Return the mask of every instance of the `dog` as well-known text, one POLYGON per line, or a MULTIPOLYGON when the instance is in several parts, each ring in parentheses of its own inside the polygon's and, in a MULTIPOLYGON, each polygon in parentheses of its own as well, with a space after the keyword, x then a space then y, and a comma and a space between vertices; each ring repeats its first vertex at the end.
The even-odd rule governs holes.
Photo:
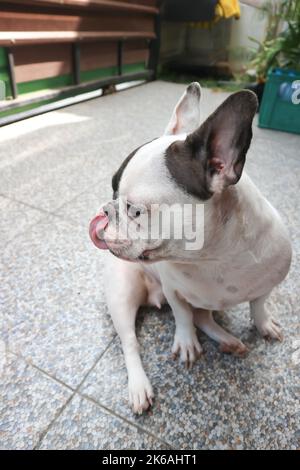
POLYGON ((199 126, 201 86, 195 82, 190 84, 176 106, 163 136, 141 146, 129 155, 112 178, 113 199, 102 207, 101 212, 90 222, 90 237, 97 248, 109 250, 105 276, 107 304, 116 330, 121 340, 128 374, 129 401, 134 413, 141 413, 152 405, 154 395, 152 387, 142 365, 135 329, 136 314, 140 306, 150 305, 159 308, 165 303, 169 304, 175 318, 175 333, 172 354, 190 367, 203 352, 196 333, 196 326, 221 345, 221 351, 241 356, 248 351, 245 345, 215 322, 212 311, 222 311, 243 302, 249 302, 253 321, 262 336, 282 341, 282 334, 279 326, 265 306, 265 302, 274 287, 286 277, 290 267, 292 250, 288 234, 278 213, 260 192, 243 170, 246 156, 252 137, 252 122, 257 109, 257 98, 253 92, 244 90, 232 94, 199 126), (175 221, 169 223, 169 236, 164 236, 168 224, 163 225, 159 236, 153 238, 149 234, 154 224, 152 215, 160 211, 163 220, 166 212, 175 202, 178 207, 202 207, 202 218, 191 215, 183 221, 175 210, 175 221), (190 249, 186 237, 174 237, 175 224, 201 235, 197 244, 190 249))

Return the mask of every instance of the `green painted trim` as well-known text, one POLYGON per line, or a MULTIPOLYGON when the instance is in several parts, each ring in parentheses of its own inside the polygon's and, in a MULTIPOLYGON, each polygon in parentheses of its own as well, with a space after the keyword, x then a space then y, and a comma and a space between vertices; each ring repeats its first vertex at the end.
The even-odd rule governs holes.
MULTIPOLYGON (((71 75, 65 75, 54 78, 56 79, 54 83, 52 78, 29 82, 18 85, 18 90, 21 95, 21 89, 25 93, 24 89, 29 92, 50 88, 55 88, 66 85, 72 85, 71 75), (26 89, 25 85, 30 85, 29 89, 26 89), (52 86, 55 82, 56 86, 52 86), (22 84, 25 87, 22 89, 22 84), (39 88, 42 84, 44 86, 39 88), (44 84, 47 83, 47 86, 44 84)), ((83 72, 81 74, 81 80, 84 82, 95 80, 111 76, 116 75, 117 70, 116 66, 104 69, 98 69, 93 71, 83 72)), ((43 100, 43 99, 36 103, 0 112, 0 118, 19 113, 20 112, 32 109, 42 105, 58 101, 55 97, 54 99, 43 100)), ((123 70, 124 73, 133 73, 146 70, 145 63, 138 63, 136 64, 124 65, 123 70)), ((75 96, 79 94, 77 90, 72 90, 67 96, 75 96)))
POLYGON ((8 73, 7 58, 5 48, 1 47, 3 48, 0 48, 0 80, 5 82, 5 87, 6 97, 10 97, 12 94, 11 90, 9 77, 8 73))
POLYGON ((138 62, 140 63, 128 64, 123 66, 123 72, 128 73, 133 73, 146 70, 147 69, 147 65, 143 62, 138 62))
MULTIPOLYGON (((102 69, 96 69, 91 71, 81 72, 80 76, 82 82, 85 82, 107 77, 117 75, 117 71, 118 71, 116 66, 113 66, 108 68, 102 69)), ((123 72, 126 73, 133 73, 142 71, 147 69, 146 68, 145 63, 141 62, 142 63, 138 63, 126 65, 123 66, 123 72)))
POLYGON ((0 67, 6 67, 7 65, 7 60, 5 52, 5 50, 2 46, 0 49, 0 67))
MULTIPOLYGON (((72 74, 66 74, 60 76, 20 83, 17 86, 19 95, 40 91, 44 89, 53 89, 73 85, 73 79, 72 74)), ((80 75, 82 82, 92 81, 109 76, 113 76, 117 74, 117 66, 109 67, 83 72, 80 75)), ((6 97, 10 97, 11 93, 9 81, 9 77, 7 71, 7 62, 4 48, 0 48, 0 80, 4 80, 6 87, 6 97)), ((141 71, 146 69, 146 65, 142 62, 123 66, 124 73, 129 73, 141 71)))
POLYGON ((81 82, 84 82, 91 81, 111 76, 117 75, 117 68, 114 66, 110 67, 109 67, 102 69, 97 69, 89 71, 81 72, 80 71, 80 76, 81 82))
POLYGON ((59 76, 27 82, 19 83, 18 86, 18 94, 24 94, 42 90, 45 89, 50 89, 62 87, 72 85, 72 78, 70 74, 64 75, 59 76))
MULTIPOLYGON (((73 79, 72 74, 61 75, 61 76, 26 82, 18 84, 18 90, 19 94, 28 93, 45 89, 49 89, 58 88, 66 86, 69 86, 73 84, 73 79)), ((81 72, 80 77, 82 82, 92 81, 95 80, 110 76, 113 76, 117 74, 117 67, 113 66, 84 72, 81 72)), ((145 63, 136 63, 138 64, 126 65, 124 67, 124 72, 129 73, 137 71, 145 70, 145 63)))

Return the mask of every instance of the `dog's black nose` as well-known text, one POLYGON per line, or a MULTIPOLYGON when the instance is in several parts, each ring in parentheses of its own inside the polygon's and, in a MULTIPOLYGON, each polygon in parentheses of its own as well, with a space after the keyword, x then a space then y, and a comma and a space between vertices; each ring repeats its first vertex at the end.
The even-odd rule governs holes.
POLYGON ((114 207, 112 203, 106 203, 102 208, 102 212, 106 215, 109 220, 111 220, 115 211, 114 207))

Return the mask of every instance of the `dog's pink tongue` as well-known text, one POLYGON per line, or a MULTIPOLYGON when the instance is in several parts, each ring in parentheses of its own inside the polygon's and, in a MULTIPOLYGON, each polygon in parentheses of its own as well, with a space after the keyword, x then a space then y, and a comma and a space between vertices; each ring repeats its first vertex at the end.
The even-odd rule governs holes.
POLYGON ((101 240, 98 236, 99 233, 107 226, 108 222, 108 217, 103 213, 102 213, 98 215, 90 222, 89 230, 89 234, 92 241, 96 246, 97 247, 101 249, 108 249, 108 248, 104 240, 101 240))

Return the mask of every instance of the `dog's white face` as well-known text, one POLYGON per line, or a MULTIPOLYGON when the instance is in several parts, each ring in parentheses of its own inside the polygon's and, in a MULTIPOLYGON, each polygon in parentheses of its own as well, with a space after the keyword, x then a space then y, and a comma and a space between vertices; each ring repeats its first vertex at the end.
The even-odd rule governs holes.
POLYGON ((192 83, 178 102, 163 136, 145 144, 131 153, 125 160, 112 179, 113 199, 102 208, 101 214, 91 222, 90 232, 93 242, 100 248, 107 248, 116 256, 131 261, 190 260, 195 256, 195 250, 187 250, 187 234, 204 233, 204 218, 197 215, 196 206, 208 200, 216 193, 220 193, 229 185, 237 183, 242 173, 246 154, 252 138, 252 122, 257 106, 256 96, 251 91, 242 91, 231 95, 199 128, 200 114, 200 86, 196 83, 192 83), (182 210, 190 207, 188 215, 184 216, 182 210), (178 236, 178 224, 182 235, 178 236))

